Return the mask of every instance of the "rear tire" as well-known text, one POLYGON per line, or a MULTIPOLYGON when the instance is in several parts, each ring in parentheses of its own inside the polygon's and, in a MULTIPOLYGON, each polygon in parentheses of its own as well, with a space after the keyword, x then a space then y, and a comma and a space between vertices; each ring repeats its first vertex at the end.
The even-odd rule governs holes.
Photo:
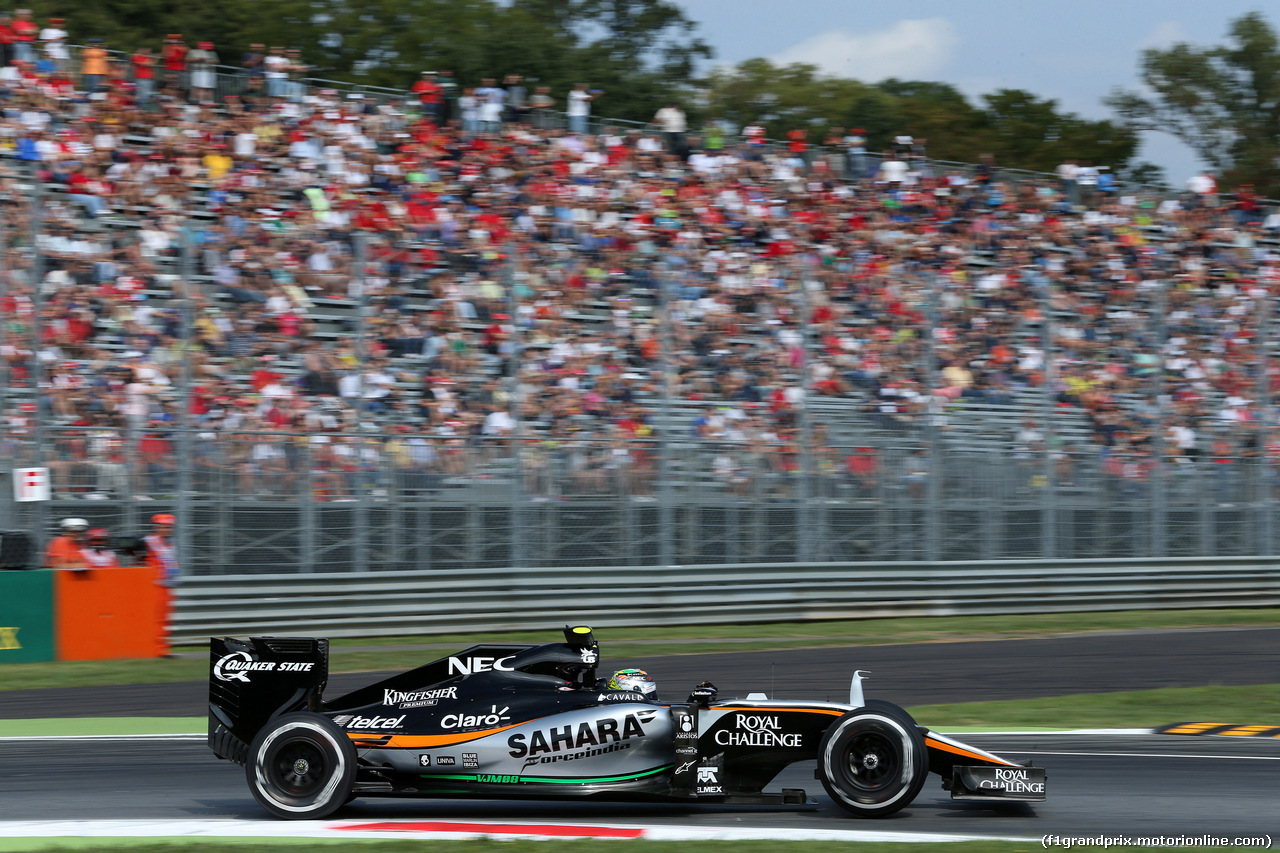
POLYGON ((354 746, 344 731, 328 718, 316 714, 300 712, 283 715, 259 732, 250 746, 246 769, 249 786, 256 800, 272 815, 286 819, 316 819, 326 817, 344 804, 351 795, 356 772, 357 758, 354 746))
POLYGON ((894 813, 911 803, 920 792, 928 775, 928 750, 914 720, 902 708, 883 702, 851 710, 830 726, 821 740, 818 755, 818 768, 821 781, 829 796, 841 807, 853 814, 866 817, 881 817, 894 813))

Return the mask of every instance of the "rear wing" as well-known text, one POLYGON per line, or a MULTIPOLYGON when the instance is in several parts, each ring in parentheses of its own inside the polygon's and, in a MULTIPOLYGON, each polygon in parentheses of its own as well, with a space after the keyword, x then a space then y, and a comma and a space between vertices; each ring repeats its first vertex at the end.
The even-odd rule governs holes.
POLYGON ((327 680, 329 644, 327 639, 266 637, 243 640, 234 638, 210 638, 210 652, 208 744, 219 757, 243 764, 252 739, 272 718, 285 713, 304 710, 319 711, 327 680))

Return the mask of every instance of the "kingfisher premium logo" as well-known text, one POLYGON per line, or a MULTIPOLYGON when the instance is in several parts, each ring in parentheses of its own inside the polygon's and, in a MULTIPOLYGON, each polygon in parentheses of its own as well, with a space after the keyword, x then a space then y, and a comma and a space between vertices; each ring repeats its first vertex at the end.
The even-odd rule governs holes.
POLYGON ((400 709, 435 706, 440 699, 456 699, 457 686, 430 690, 408 692, 389 689, 384 689, 383 705, 397 705, 400 709))
POLYGON ((17 637, 20 627, 0 627, 0 651, 9 650, 20 650, 22 647, 17 637))

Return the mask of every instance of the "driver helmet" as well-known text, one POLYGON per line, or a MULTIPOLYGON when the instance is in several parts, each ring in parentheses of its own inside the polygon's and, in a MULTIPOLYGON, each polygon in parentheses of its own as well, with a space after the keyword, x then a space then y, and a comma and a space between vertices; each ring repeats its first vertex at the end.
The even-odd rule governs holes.
POLYGON ((608 684, 609 690, 628 691, 634 691, 643 694, 646 699, 657 700, 657 689, 656 684, 652 677, 645 671, 631 668, 619 670, 613 674, 608 684))

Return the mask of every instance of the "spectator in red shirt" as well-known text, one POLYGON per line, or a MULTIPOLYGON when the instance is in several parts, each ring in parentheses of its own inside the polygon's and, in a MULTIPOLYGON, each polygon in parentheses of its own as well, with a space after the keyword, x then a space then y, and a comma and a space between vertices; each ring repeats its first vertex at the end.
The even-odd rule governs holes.
POLYGON ((12 18, 8 12, 0 12, 0 68, 7 68, 14 57, 14 48, 15 35, 12 25, 12 18))
POLYGON ((438 126, 442 124, 440 107, 443 101, 443 90, 435 80, 435 72, 429 71, 423 71, 420 78, 412 87, 412 91, 417 94, 422 108, 422 114, 438 126))
POLYGON ((18 9, 11 26, 13 35, 14 61, 29 63, 34 63, 36 59, 34 46, 39 30, 38 26, 32 19, 31 9, 18 9))
POLYGON ((189 48, 184 44, 182 34, 170 34, 166 36, 162 52, 162 58, 165 75, 165 87, 183 89, 182 78, 186 68, 186 58, 189 48))
POLYGON ((793 158, 800 161, 802 165, 807 165, 807 131, 802 128, 797 128, 787 132, 788 142, 788 151, 792 154, 793 158))
POLYGON ((135 103, 139 106, 146 106, 150 101, 154 93, 155 69, 155 58, 151 54, 149 48, 144 46, 139 48, 137 52, 131 57, 132 74, 135 85, 135 103))

